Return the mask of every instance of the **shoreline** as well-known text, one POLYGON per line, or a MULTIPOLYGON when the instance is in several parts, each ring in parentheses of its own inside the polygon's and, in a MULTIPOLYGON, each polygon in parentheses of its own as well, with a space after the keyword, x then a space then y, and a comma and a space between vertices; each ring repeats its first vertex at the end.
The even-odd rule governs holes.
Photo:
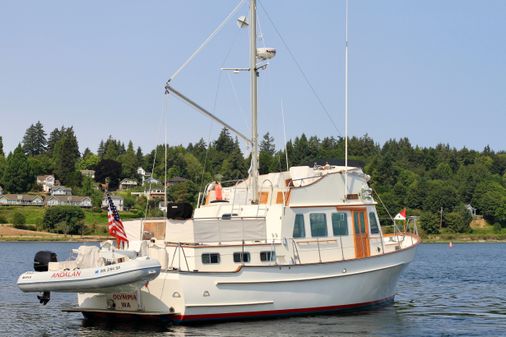
POLYGON ((0 236, 0 243, 3 242, 97 242, 104 241, 111 238, 108 237, 90 236, 79 237, 81 236, 66 236, 62 235, 54 236, 46 236, 48 235, 41 236, 15 235, 13 236, 0 236))
MULTIPOLYGON (((70 235, 66 236, 62 234, 44 233, 40 235, 0 235, 0 243, 5 242, 73 242, 98 242, 114 238, 106 236, 90 236, 70 235)), ((506 238, 487 238, 478 236, 476 237, 463 236, 463 237, 446 238, 436 237, 428 237, 422 238, 422 243, 429 244, 447 244, 451 242, 456 244, 475 243, 506 243, 506 238)))

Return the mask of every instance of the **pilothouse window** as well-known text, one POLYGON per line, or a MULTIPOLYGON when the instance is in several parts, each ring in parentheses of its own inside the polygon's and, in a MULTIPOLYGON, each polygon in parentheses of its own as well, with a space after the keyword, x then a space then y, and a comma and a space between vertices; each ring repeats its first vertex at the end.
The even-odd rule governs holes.
POLYGON ((374 212, 370 212, 369 215, 370 228, 371 234, 379 234, 379 228, 377 220, 376 215, 374 212))
POLYGON ((304 218, 303 214, 296 214, 294 225, 293 234, 293 238, 303 238, 306 236, 305 233, 305 229, 304 218))
POLYGON ((348 229, 347 214, 343 212, 339 212, 341 213, 332 213, 332 219, 333 235, 336 236, 347 236, 348 234, 348 229))
POLYGON ((218 253, 203 253, 202 256, 202 263, 205 264, 216 264, 220 263, 220 254, 218 253))
POLYGON ((233 254, 233 258, 235 263, 246 262, 244 263, 250 262, 250 253, 248 252, 243 252, 245 253, 239 252, 237 252, 233 254))
POLYGON ((314 237, 324 237, 328 236, 327 226, 326 215, 325 213, 312 213, 310 214, 311 236, 314 237))

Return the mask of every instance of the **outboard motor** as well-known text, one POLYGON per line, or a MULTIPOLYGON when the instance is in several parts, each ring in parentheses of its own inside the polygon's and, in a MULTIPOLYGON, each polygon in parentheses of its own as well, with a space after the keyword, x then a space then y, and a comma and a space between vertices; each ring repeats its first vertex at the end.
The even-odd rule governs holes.
POLYGON ((34 270, 37 272, 41 272, 48 271, 48 268, 49 262, 57 262, 57 257, 56 253, 48 251, 40 251, 38 252, 37 252, 34 258, 34 270))
MULTIPOLYGON (((48 271, 49 262, 57 262, 57 257, 56 253, 48 251, 40 251, 35 254, 34 260, 34 270, 37 272, 43 272, 48 271)), ((50 292, 46 291, 40 295, 36 295, 41 304, 45 305, 49 302, 50 298, 50 292)))
POLYGON ((183 220, 190 219, 192 218, 193 210, 193 206, 189 203, 168 203, 167 206, 167 218, 170 219, 183 220))

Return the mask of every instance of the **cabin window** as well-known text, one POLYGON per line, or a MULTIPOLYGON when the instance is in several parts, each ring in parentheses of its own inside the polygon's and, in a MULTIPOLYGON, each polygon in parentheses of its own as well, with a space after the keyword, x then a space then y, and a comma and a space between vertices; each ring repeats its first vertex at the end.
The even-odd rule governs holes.
POLYGON ((371 234, 379 234, 379 228, 376 216, 374 212, 370 212, 369 215, 370 228, 371 234))
POLYGON ((206 253, 202 254, 202 263, 205 264, 216 264, 220 263, 220 254, 218 253, 206 253))
POLYGON ((348 234, 348 229, 347 214, 343 212, 339 212, 341 213, 332 213, 332 219, 333 235, 336 236, 347 236, 348 234))
POLYGON ((276 257, 275 252, 273 251, 262 251, 264 252, 260 252, 260 259, 262 262, 269 261, 275 261, 276 257))
POLYGON ((326 215, 325 213, 312 213, 310 214, 311 236, 314 237, 324 237, 328 236, 327 226, 326 215))
POLYGON ((305 236, 305 229, 304 218, 303 214, 296 214, 295 219, 293 233, 293 238, 304 238, 305 236))
POLYGON ((244 263, 250 262, 250 253, 248 252, 243 252, 245 253, 239 252, 235 252, 233 255, 233 259, 235 263, 237 263, 246 262, 244 263))

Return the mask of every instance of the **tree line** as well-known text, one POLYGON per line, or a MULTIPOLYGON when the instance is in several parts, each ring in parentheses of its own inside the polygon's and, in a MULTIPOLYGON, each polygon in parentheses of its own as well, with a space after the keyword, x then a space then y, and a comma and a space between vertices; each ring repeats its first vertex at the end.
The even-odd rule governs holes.
MULTIPOLYGON (((13 193, 36 192, 39 188, 35 182, 35 176, 52 173, 63 184, 82 194, 91 196, 97 205, 103 196, 94 187, 94 181, 80 174, 79 170, 95 170, 95 182, 109 181, 109 188, 115 189, 123 178, 141 179, 137 174, 137 168, 142 167, 156 178, 163 178, 166 165, 168 178, 177 177, 186 178, 185 182, 171 186, 168 191, 169 200, 195 202, 198 194, 210 180, 218 178, 224 181, 247 177, 251 157, 245 157, 236 138, 232 137, 227 128, 222 130, 216 140, 207 143, 204 139, 186 145, 168 146, 166 163, 163 143, 145 154, 140 147, 135 148, 132 142, 124 143, 111 137, 101 141, 96 153, 87 148, 81 153, 72 127, 56 128, 47 135, 41 123, 37 122, 27 129, 21 143, 9 155, 5 155, 0 136, 0 184, 6 192, 13 193)), ((481 152, 465 148, 457 149, 447 144, 440 144, 434 147, 413 146, 407 138, 391 139, 380 145, 367 135, 360 137, 351 137, 348 141, 348 154, 353 164, 363 167, 365 172, 371 176, 371 186, 380 200, 393 215, 406 206, 410 215, 419 215, 424 230, 428 233, 439 233, 441 226, 455 232, 465 232, 469 230, 470 215, 465 206, 470 204, 491 224, 506 227, 506 155, 505 151, 495 152, 487 146, 481 152), (443 218, 439 216, 442 208, 443 218)), ((284 149, 276 149, 274 139, 267 132, 260 141, 259 168, 261 174, 286 170, 287 166, 322 164, 326 162, 339 165, 344 157, 344 138, 308 136, 304 134, 288 141, 284 149)), ((382 220, 388 219, 388 214, 381 204, 378 208, 382 220)))

